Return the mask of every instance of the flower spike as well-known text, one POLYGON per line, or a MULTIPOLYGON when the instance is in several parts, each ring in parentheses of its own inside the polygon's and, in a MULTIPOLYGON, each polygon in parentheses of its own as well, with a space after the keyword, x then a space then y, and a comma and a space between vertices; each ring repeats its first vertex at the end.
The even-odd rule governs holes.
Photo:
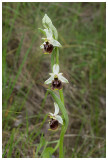
POLYGON ((60 73, 59 70, 59 64, 58 66, 59 58, 59 52, 58 47, 61 47, 61 45, 58 41, 58 34, 57 30, 53 24, 51 20, 48 16, 49 15, 45 14, 42 20, 42 23, 44 27, 44 29, 39 28, 39 29, 45 36, 43 39, 42 37, 43 43, 40 47, 44 52, 44 54, 48 54, 52 53, 52 52, 54 48, 54 54, 51 55, 51 68, 55 60, 57 64, 54 64, 52 69, 53 69, 52 73, 49 73, 50 77, 43 83, 48 84, 50 84, 51 82, 52 87, 51 85, 52 90, 56 89, 57 91, 58 89, 60 90, 59 93, 60 98, 52 91, 49 89, 48 89, 55 102, 57 102, 58 103, 54 103, 55 110, 54 113, 49 113, 50 120, 49 121, 50 128, 47 130, 57 131, 59 124, 63 125, 61 128, 60 141, 58 141, 57 147, 59 144, 59 158, 63 158, 64 156, 63 149, 63 145, 64 135, 67 129, 69 120, 67 112, 65 108, 64 99, 62 88, 62 83, 69 83, 67 79, 63 76, 63 73, 60 73), (59 107, 60 107, 61 112, 64 119, 64 122, 60 115, 58 115, 59 113, 59 107), (57 105, 59 104, 59 106, 57 105))

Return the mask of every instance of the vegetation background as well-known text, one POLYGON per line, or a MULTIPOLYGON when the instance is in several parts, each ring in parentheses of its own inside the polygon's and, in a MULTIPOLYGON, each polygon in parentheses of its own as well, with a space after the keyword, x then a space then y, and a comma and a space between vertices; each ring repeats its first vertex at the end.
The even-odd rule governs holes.
POLYGON ((69 117, 69 125, 64 141, 64 145, 65 157, 82 158, 88 157, 98 158, 106 156, 105 144, 106 134, 106 74, 106 3, 83 3, 74 3, 70 2, 66 3, 29 3, 6 3, 2 3, 2 20, 3 30, 2 35, 3 39, 2 72, 3 77, 2 88, 3 93, 2 98, 3 106, 2 123, 3 131, 2 129, 3 141, 3 157, 21 157, 25 158, 40 157, 58 157, 58 149, 56 148, 53 154, 50 153, 48 148, 55 146, 60 134, 60 126, 57 132, 48 131, 49 126, 48 121, 48 112, 54 112, 53 100, 47 91, 47 86, 43 83, 48 77, 50 71, 50 55, 44 55, 42 50, 39 49, 42 42, 41 38, 43 35, 39 32, 38 28, 43 28, 42 23, 42 19, 45 13, 49 16, 57 29, 59 34, 59 41, 63 46, 60 50, 60 70, 69 81, 69 84, 64 85, 63 91, 64 89, 65 102, 69 117))

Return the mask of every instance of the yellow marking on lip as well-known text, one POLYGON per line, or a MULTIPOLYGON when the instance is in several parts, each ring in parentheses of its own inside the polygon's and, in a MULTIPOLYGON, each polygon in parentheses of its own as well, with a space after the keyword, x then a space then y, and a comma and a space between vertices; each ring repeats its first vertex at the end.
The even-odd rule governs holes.
POLYGON ((52 119, 52 118, 56 120, 55 116, 51 116, 49 115, 50 118, 52 119))
POLYGON ((54 90, 58 90, 56 87, 54 90))
POLYGON ((56 75, 54 75, 54 78, 58 78, 58 76, 56 75))
POLYGON ((58 128, 54 130, 50 129, 47 130, 52 131, 54 132, 57 131, 59 127, 58 128))
POLYGON ((50 54, 48 52, 44 52, 44 54, 50 54))

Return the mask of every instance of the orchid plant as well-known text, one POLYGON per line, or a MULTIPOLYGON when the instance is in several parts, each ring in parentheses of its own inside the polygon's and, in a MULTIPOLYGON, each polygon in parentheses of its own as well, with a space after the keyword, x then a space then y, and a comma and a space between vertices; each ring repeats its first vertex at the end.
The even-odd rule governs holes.
POLYGON ((62 158, 64 157, 63 146, 64 135, 67 129, 68 125, 68 115, 64 104, 63 87, 63 83, 68 83, 68 81, 62 74, 64 73, 59 73, 59 47, 63 47, 62 46, 58 41, 58 33, 55 27, 52 23, 51 19, 45 13, 45 15, 42 20, 42 21, 44 28, 44 29, 39 28, 39 30, 47 37, 41 39, 44 40, 44 41, 40 47, 43 51, 44 54, 51 54, 51 59, 52 73, 49 73, 50 77, 50 78, 45 81, 44 83, 48 85, 49 84, 51 84, 50 89, 48 89, 48 91, 51 95, 54 101, 54 105, 55 109, 54 115, 53 113, 49 113, 49 119, 50 117, 49 124, 49 129, 53 131, 54 130, 55 132, 58 128, 59 124, 62 126, 61 129, 60 139, 59 140, 57 146, 59 146, 59 157, 62 158), (55 92, 56 89, 58 93, 59 91, 59 98, 56 94, 56 90, 55 92), (60 109, 62 116, 58 115, 60 109))

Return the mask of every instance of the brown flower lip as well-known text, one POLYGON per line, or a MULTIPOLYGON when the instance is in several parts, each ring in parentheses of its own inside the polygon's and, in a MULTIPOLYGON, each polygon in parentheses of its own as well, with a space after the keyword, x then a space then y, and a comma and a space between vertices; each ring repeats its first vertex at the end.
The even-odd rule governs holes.
POLYGON ((57 129, 59 125, 58 121, 52 118, 50 122, 50 129, 52 130, 56 130, 57 129))
POLYGON ((58 78, 54 78, 54 80, 52 82, 52 89, 55 90, 53 89, 58 89, 58 90, 62 89, 62 83, 59 79, 58 81, 58 78))
POLYGON ((44 43, 44 51, 50 53, 52 52, 54 47, 53 46, 53 45, 48 42, 47 41, 45 45, 44 43))

